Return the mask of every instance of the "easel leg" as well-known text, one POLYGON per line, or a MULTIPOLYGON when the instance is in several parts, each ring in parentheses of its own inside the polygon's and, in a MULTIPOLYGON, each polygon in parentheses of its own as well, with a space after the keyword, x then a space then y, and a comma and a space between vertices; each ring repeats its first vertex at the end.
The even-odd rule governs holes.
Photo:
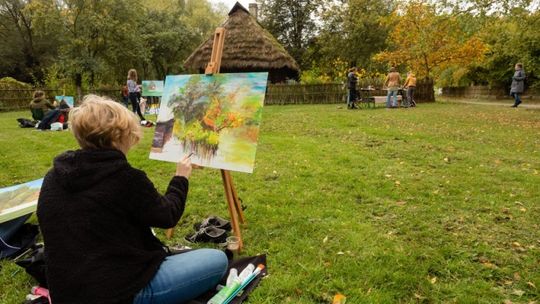
POLYGON ((229 185, 232 195, 235 208, 236 211, 239 217, 240 223, 244 224, 245 223, 245 219, 240 200, 239 199, 232 180, 232 177, 229 170, 225 170, 224 173, 227 180, 227 184, 229 185))
POLYGON ((221 170, 221 173, 223 181, 226 198, 227 200, 229 213, 231 218, 231 222, 234 234, 239 238, 239 251, 241 251, 243 247, 243 242, 241 234, 238 215, 235 204, 229 181, 230 181, 227 170, 221 170))

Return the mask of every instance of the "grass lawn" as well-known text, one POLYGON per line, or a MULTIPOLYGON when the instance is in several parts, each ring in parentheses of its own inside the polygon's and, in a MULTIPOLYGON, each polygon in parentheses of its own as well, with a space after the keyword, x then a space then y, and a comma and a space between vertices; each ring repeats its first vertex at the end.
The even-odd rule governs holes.
MULTIPOLYGON (((248 222, 243 231, 246 255, 266 253, 268 257, 269 275, 250 297, 249 303, 329 303, 337 292, 346 295, 349 303, 539 303, 540 293, 540 111, 497 107, 445 103, 441 104, 421 104, 415 109, 391 110, 382 109, 350 111, 333 105, 275 106, 265 107, 257 155, 255 172, 251 174, 233 173, 236 189, 247 208, 245 212, 248 222)), ((50 167, 53 157, 65 150, 78 148, 70 132, 42 132, 18 128, 15 119, 29 114, 18 112, 0 114, 0 188, 42 177, 50 167)), ((182 237, 192 230, 192 224, 211 214, 228 217, 219 170, 205 169, 193 172, 188 207, 169 244, 185 243, 182 237)), ((132 166, 144 170, 163 192, 176 165, 147 159, 153 129, 145 129, 145 139, 127 155, 132 166)), ((0 303, 21 303, 33 284, 32 279, 11 262, 1 262, 0 303)), ((164 239, 164 231, 158 231, 159 236, 164 239)))

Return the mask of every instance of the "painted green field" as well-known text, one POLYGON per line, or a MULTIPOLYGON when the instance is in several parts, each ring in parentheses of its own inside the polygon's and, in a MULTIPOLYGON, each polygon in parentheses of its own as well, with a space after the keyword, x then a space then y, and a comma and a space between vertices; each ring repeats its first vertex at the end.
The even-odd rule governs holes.
MULTIPOLYGON (((422 105, 415 109, 389 110, 383 109, 350 111, 335 105, 273 106, 264 109, 254 174, 232 173, 237 190, 246 207, 247 224, 243 228, 246 255, 267 253, 270 274, 250 297, 249 303, 329 303, 336 293, 345 294, 349 303, 536 303, 540 297, 540 111, 486 106, 441 103, 422 105)), ((42 177, 50 167, 53 157, 65 150, 78 148, 70 132, 43 132, 19 128, 14 119, 30 115, 20 112, 0 114, 0 188, 42 177)), ((191 180, 191 191, 185 215, 176 228, 175 235, 167 244, 185 244, 183 237, 193 229, 192 224, 212 214, 228 217, 219 171, 211 169, 194 170, 191 180)), ((175 164, 148 160, 153 129, 146 128, 144 140, 127 156, 133 166, 145 170, 160 190, 164 190, 175 168, 175 164)), ((34 281, 11 262, 1 262, 0 283, 0 303, 21 303, 34 281)), ((158 235, 165 240, 163 230, 158 235)))

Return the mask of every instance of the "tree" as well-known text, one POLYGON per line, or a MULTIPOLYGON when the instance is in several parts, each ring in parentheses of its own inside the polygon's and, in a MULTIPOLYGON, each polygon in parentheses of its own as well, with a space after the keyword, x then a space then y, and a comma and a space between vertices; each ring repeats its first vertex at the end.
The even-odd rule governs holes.
POLYGON ((325 4, 321 18, 322 22, 320 34, 317 38, 316 45, 311 50, 319 54, 312 56, 314 64, 325 74, 334 79, 343 74, 347 67, 357 66, 369 69, 373 67, 371 57, 385 48, 389 29, 383 19, 393 11, 394 2, 390 0, 383 1, 373 0, 348 0, 343 3, 331 2, 325 4), (346 63, 343 67, 340 63, 346 63))
POLYGON ((0 39, 2 39, 0 46, 0 72, 0 76, 10 75, 16 78, 28 82, 43 81, 43 69, 53 61, 57 54, 57 43, 59 36, 55 27, 41 29, 36 23, 36 21, 42 13, 42 9, 47 1, 0 0, 0 39))
POLYGON ((66 71, 72 76, 76 86, 78 95, 81 96, 82 90, 83 78, 86 77, 91 88, 101 79, 111 81, 107 72, 110 66, 122 67, 125 75, 127 66, 132 66, 145 59, 145 50, 139 46, 138 23, 142 18, 142 8, 137 1, 115 0, 64 0, 59 7, 59 12, 62 18, 65 41, 61 48, 60 58, 66 71))
POLYGON ((283 0, 257 0, 261 6, 260 14, 263 26, 273 34, 276 39, 282 43, 294 59, 303 67, 310 63, 303 59, 308 45, 317 32, 317 25, 315 21, 317 10, 320 6, 320 0, 299 0, 295 1, 283 0))
POLYGON ((375 60, 396 65, 404 64, 416 72, 419 78, 436 78, 443 69, 455 65, 467 66, 472 63, 479 62, 483 57, 486 51, 486 45, 475 35, 467 37, 460 27, 455 17, 451 15, 437 14, 434 7, 420 2, 409 2, 401 16, 397 12, 391 17, 397 21, 388 38, 389 50, 381 52, 374 56, 375 60))
POLYGON ((528 84, 536 87, 540 86, 539 82, 534 83, 538 75, 540 75, 540 33, 538 29, 540 26, 540 12, 531 13, 521 9, 515 9, 509 16, 492 16, 480 31, 479 35, 488 46, 488 50, 485 61, 469 73, 468 77, 479 83, 486 83, 495 86, 509 87, 514 70, 514 65, 518 62, 523 63, 528 76, 528 84))

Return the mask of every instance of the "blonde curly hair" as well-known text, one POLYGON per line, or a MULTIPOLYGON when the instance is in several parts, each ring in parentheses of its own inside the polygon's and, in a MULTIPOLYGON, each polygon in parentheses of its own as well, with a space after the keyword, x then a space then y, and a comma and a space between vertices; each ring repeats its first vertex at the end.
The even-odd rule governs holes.
POLYGON ((70 127, 81 148, 86 149, 104 149, 111 148, 119 150, 125 153, 133 146, 139 142, 142 136, 138 118, 126 108, 113 100, 95 95, 88 95, 84 97, 81 105, 71 110, 69 120, 70 127))

